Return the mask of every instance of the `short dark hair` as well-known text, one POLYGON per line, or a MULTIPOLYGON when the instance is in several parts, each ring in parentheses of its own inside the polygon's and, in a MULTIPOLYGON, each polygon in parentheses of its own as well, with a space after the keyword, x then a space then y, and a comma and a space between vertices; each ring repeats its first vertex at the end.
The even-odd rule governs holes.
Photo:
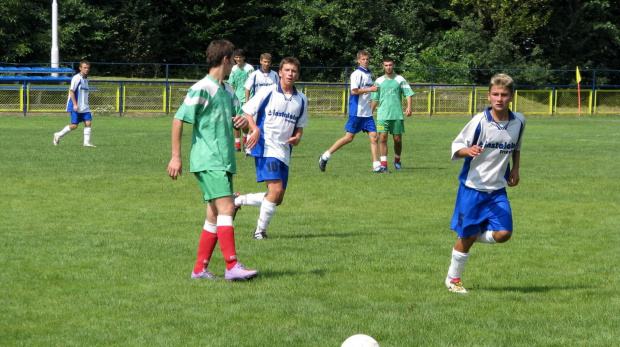
POLYGON ((279 68, 282 69, 285 63, 286 64, 291 64, 296 65, 297 69, 300 70, 300 63, 298 59, 294 57, 290 56, 282 59, 282 60, 280 63, 279 68))
POLYGON ((88 65, 89 66, 91 65, 89 61, 85 60, 81 60, 79 63, 79 67, 80 67, 84 64, 88 65))
POLYGON ((389 62, 394 63, 394 59, 388 56, 387 56, 383 58, 383 63, 389 62))
POLYGON ((239 48, 234 51, 233 56, 240 56, 245 57, 245 51, 243 49, 239 48))
POLYGON ((232 55, 235 48, 233 44, 226 40, 213 40, 209 45, 206 51, 206 61, 209 66, 209 69, 220 66, 224 57, 232 58, 232 55))

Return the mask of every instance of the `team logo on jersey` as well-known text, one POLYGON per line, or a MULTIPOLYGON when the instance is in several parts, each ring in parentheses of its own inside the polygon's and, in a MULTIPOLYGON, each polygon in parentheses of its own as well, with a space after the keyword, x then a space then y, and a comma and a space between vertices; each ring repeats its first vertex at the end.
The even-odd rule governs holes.
POLYGON ((500 142, 490 143, 487 141, 483 143, 481 142, 477 145, 479 146, 486 149, 486 148, 499 149, 501 154, 509 154, 513 151, 516 146, 516 143, 500 142))
POLYGON ((296 123, 297 119, 299 118, 297 115, 289 113, 283 112, 274 112, 273 110, 269 110, 267 113, 268 116, 282 117, 283 118, 288 122, 292 123, 296 123))

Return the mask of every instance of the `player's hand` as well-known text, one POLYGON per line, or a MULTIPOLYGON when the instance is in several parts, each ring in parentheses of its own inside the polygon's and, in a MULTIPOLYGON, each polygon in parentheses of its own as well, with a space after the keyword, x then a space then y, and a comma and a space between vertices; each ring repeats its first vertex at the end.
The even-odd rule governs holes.
POLYGON ((520 179, 518 170, 511 170, 509 174, 509 176, 507 184, 509 187, 513 187, 518 185, 520 179))
POLYGON ((78 105, 73 105, 73 110, 76 112, 78 112, 79 108, 78 109, 78 105))
POLYGON ((290 138, 285 142, 288 143, 289 145, 296 146, 300 143, 300 138, 299 138, 295 136, 290 138))
POLYGON ((232 117, 233 122, 233 126, 237 129, 241 129, 247 127, 248 123, 248 120, 244 117, 240 115, 235 115, 237 116, 232 117))
POLYGON ((469 147, 468 152, 468 156, 473 157, 475 157, 481 154, 483 150, 483 148, 477 145, 472 145, 474 146, 469 147))
POLYGON ((373 86, 369 88, 370 93, 371 92, 375 92, 379 91, 379 87, 374 85, 373 86))
POLYGON ((170 177, 174 180, 176 180, 179 175, 181 175, 182 169, 182 162, 180 158, 176 158, 174 157, 170 160, 167 171, 170 177))
POLYGON ((407 107, 405 111, 406 116, 409 117, 411 116, 412 112, 411 107, 407 107))
POLYGON ((252 149, 257 143, 260 138, 260 131, 253 131, 249 133, 248 132, 247 140, 245 145, 247 149, 252 149))

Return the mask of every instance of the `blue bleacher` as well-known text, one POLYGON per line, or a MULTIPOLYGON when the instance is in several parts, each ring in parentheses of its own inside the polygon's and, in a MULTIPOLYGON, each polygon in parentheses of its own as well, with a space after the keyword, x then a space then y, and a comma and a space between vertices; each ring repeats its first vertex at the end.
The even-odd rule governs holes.
POLYGON ((0 66, 0 82, 5 81, 36 81, 59 82, 70 81, 72 77, 64 76, 60 76, 56 77, 48 75, 44 76, 36 75, 33 74, 73 74, 74 70, 70 68, 33 67, 18 67, 12 66, 4 67, 0 66))

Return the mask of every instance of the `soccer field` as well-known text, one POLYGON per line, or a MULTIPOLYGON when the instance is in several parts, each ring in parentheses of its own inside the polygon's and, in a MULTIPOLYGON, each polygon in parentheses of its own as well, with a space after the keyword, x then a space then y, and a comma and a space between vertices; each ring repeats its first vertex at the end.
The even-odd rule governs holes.
MULTIPOLYGON (((620 117, 528 117, 521 156, 521 182, 508 190, 514 214, 515 234, 509 242, 499 245, 475 244, 462 279, 470 293, 463 295, 448 292, 443 283, 456 237, 449 227, 462 162, 450 162, 450 143, 470 117, 414 117, 406 120, 402 171, 373 175, 367 135, 362 134, 331 157, 326 172, 319 172, 316 158, 343 134, 344 118, 311 117, 300 145, 293 150, 288 190, 269 227, 270 240, 258 241, 252 238, 259 209, 243 206, 235 222, 237 252, 245 266, 260 270, 259 278, 245 282, 190 280, 199 234, 204 221, 204 207, 196 180, 187 170, 192 127, 186 126, 183 139, 184 175, 174 182, 165 173, 170 156, 170 117, 130 118, 94 115, 92 141, 98 148, 82 148, 82 128, 62 138, 59 147, 52 146, 52 134, 67 124, 69 116, 0 117, 1 160, 0 241, 0 346, 339 346, 348 336, 361 333, 373 336, 383 346, 617 346, 620 328, 620 217, 620 117)), ((256 184, 253 161, 239 153, 235 189, 242 193, 266 191, 263 184, 256 184)), ((222 277, 224 262, 217 248, 209 269, 222 277)))

